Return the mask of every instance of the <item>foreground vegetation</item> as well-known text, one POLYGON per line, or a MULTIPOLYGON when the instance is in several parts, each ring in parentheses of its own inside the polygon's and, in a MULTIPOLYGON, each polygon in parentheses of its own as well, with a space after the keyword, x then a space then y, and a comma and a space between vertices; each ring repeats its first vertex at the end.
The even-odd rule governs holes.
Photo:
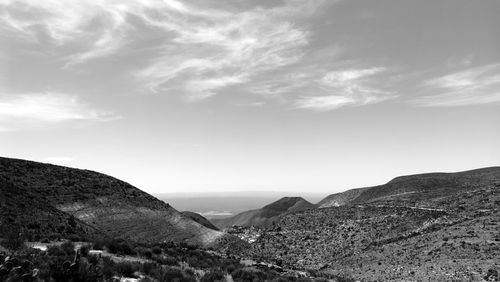
POLYGON ((45 243, 48 248, 44 251, 37 249, 26 247, 22 241, 12 236, 3 239, 1 243, 4 247, 10 248, 9 252, 0 252, 0 281, 119 281, 125 278, 134 278, 140 281, 232 281, 278 281, 328 281, 328 279, 315 277, 300 277, 296 274, 286 273, 282 270, 277 270, 267 267, 263 263, 259 266, 244 266, 236 257, 224 257, 212 251, 207 251, 185 243, 177 244, 172 243, 149 245, 132 243, 121 239, 110 239, 98 240, 92 243, 75 243, 70 241, 45 243))

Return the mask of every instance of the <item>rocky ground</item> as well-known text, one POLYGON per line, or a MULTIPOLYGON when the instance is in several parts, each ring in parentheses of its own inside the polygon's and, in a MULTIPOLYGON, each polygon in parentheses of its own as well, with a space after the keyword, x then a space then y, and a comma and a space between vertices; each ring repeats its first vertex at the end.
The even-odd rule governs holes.
POLYGON ((276 224, 261 235, 252 246, 250 255, 257 259, 270 261, 286 267, 320 270, 368 281, 399 281, 403 280, 418 281, 480 281, 486 278, 495 280, 500 267, 500 185, 493 184, 435 199, 425 202, 412 203, 398 202, 371 203, 367 205, 356 205, 309 210, 284 216, 276 224))

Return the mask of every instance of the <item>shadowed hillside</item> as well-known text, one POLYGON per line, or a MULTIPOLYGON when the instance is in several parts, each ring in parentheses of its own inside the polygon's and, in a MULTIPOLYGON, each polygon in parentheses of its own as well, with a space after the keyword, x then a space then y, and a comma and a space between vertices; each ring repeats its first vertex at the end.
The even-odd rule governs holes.
POLYGON ((261 209, 248 211, 238 214, 233 217, 221 219, 213 219, 212 222, 220 228, 229 227, 233 225, 244 226, 268 226, 280 216, 287 214, 307 209, 314 208, 315 206, 307 201, 300 197, 284 197, 284 198, 265 206, 261 209))
MULTIPOLYGON (((96 172, 9 158, 0 158, 0 179, 2 186, 2 213, 9 215, 1 220, 17 222, 21 225, 38 220, 37 215, 42 213, 47 221, 59 226, 71 215, 77 219, 76 228, 84 233, 90 233, 96 229, 112 237, 120 237, 142 242, 186 241, 196 244, 207 245, 217 240, 223 233, 208 228, 183 215, 165 203, 123 181, 96 172), (4 193, 13 194, 7 198, 4 193), (33 212, 29 209, 36 207, 33 212)), ((49 227, 47 222, 47 228, 54 228, 64 234, 67 233, 66 227, 49 227)))
POLYGON ((15 232, 30 241, 37 241, 43 239, 55 239, 60 237, 69 238, 77 238, 81 239, 94 238, 104 235, 95 228, 83 222, 69 214, 59 210, 50 205, 45 198, 32 194, 29 188, 22 186, 15 186, 4 179, 0 177, 0 237, 5 237, 8 233, 15 232))

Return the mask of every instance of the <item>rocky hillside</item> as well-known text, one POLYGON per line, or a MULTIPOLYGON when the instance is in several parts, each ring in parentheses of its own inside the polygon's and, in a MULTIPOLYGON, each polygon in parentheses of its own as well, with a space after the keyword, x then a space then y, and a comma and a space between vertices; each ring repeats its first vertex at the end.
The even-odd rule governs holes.
POLYGON ((349 190, 344 192, 330 195, 317 204, 320 208, 353 204, 363 204, 375 202, 388 204, 401 205, 427 205, 429 202, 451 194, 458 193, 484 186, 493 184, 498 182, 500 178, 500 167, 485 168, 455 173, 432 173, 412 175, 398 177, 383 185, 349 190))
POLYGON ((4 238, 12 233, 16 235, 21 234, 22 237, 30 241, 39 241, 43 239, 53 239, 61 237, 79 240, 84 240, 104 236, 102 232, 67 213, 59 210, 54 207, 44 198, 33 195, 28 187, 20 186, 15 186, 4 179, 0 177, 0 237, 4 238))
POLYGON ((282 216, 253 243, 251 254, 257 260, 269 261, 286 266, 293 266, 303 269, 314 269, 366 281, 457 281, 479 281, 500 271, 500 168, 488 168, 466 172, 449 174, 429 174, 400 177, 385 185, 373 187, 364 191, 348 204, 342 206, 307 210, 282 216))
POLYGON ((276 220, 277 218, 286 214, 308 209, 315 208, 313 204, 300 197, 285 197, 281 199, 263 207, 263 208, 255 210, 246 211, 229 218, 219 219, 213 219, 212 222, 220 228, 225 228, 233 225, 242 226, 256 226, 263 227, 268 226, 276 220))
POLYGON ((114 237, 120 237, 140 242, 157 242, 172 241, 179 242, 183 241, 206 246, 219 239, 224 233, 206 227, 177 211, 169 205, 134 187, 129 184, 109 176, 95 172, 23 160, 4 158, 0 158, 0 181, 2 225, 11 226, 15 225, 30 230, 29 224, 33 222, 39 222, 40 216, 43 220, 40 228, 47 228, 54 232, 64 234, 72 232, 81 235, 87 235, 93 233, 101 233, 114 237), (69 232, 68 218, 76 219, 69 232))

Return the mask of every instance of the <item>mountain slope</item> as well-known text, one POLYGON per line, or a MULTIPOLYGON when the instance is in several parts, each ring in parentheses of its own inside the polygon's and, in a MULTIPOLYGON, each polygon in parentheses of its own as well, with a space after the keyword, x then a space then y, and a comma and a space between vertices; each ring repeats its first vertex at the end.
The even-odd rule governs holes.
MULTIPOLYGON (((26 205, 32 205, 34 201, 42 201, 39 206, 45 206, 52 211, 53 216, 60 212, 72 215, 81 222, 112 237, 120 237, 142 242, 185 241, 195 244, 208 245, 216 241, 223 233, 208 228, 183 215, 167 204, 136 188, 127 183, 106 175, 91 171, 71 168, 16 159, 0 158, 0 178, 2 185, 22 189, 28 194, 26 205)), ((24 211, 20 211, 18 215, 22 215, 24 211)))
POLYGON ((189 211, 183 211, 182 214, 190 218, 196 222, 208 228, 215 230, 220 230, 215 226, 207 219, 201 215, 197 213, 189 211))
POLYGON ((337 275, 352 277, 356 280, 365 281, 447 281, 479 281, 500 269, 500 169, 496 167, 449 174, 436 173, 399 177, 384 185, 372 187, 363 191, 347 205, 309 210, 288 214, 277 219, 271 227, 251 245, 253 258, 305 269, 311 268, 337 275))
POLYGON ((319 208, 335 207, 339 206, 343 206, 348 204, 358 197, 360 194, 370 188, 356 188, 358 189, 353 189, 343 192, 330 195, 318 202, 316 206, 319 208))
POLYGON ((55 239, 60 237, 69 238, 79 237, 80 239, 95 238, 104 235, 95 228, 77 219, 69 214, 59 210, 50 205, 44 198, 39 198, 30 193, 29 188, 17 186, 10 184, 0 177, 0 237, 4 237, 13 231, 16 235, 21 234, 25 238, 31 241, 38 241, 45 238, 50 238, 55 239))
POLYGON ((490 167, 454 173, 432 173, 420 174, 397 177, 383 185, 354 189, 339 193, 330 195, 318 203, 319 208, 352 204, 363 204, 377 202, 383 204, 416 205, 425 205, 434 200, 452 194, 475 189, 475 188, 500 182, 500 167, 490 167))
POLYGON ((300 197, 285 197, 281 199, 263 207, 263 208, 255 210, 246 211, 229 218, 219 219, 213 219, 212 222, 220 228, 229 227, 233 225, 244 226, 258 226, 263 227, 269 225, 279 217, 283 215, 315 207, 314 205, 300 197))

